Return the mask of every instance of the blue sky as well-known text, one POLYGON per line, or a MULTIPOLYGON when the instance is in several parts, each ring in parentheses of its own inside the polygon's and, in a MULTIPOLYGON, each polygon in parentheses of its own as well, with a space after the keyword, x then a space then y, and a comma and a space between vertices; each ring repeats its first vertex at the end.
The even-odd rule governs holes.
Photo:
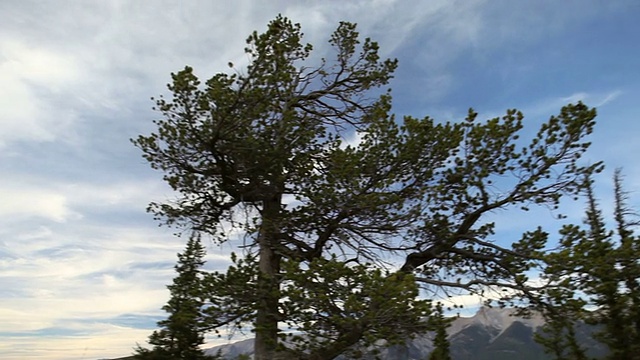
MULTIPOLYGON (((4 359, 90 359, 128 355, 135 344, 145 342, 169 295, 164 286, 171 281, 177 252, 181 251, 185 240, 172 236, 172 229, 160 228, 144 210, 149 201, 169 199, 172 192, 161 182, 161 174, 151 170, 128 139, 153 131, 150 97, 163 93, 170 74, 190 64, 203 78, 228 69, 226 63, 245 64, 244 40, 252 30, 264 30, 267 22, 280 13, 302 24, 303 30, 320 55, 327 51, 326 38, 341 19, 358 23, 361 34, 378 41, 385 56, 399 58, 399 68, 392 83, 395 114, 459 121, 472 106, 485 118, 500 115, 508 108, 521 108, 532 128, 559 110, 562 105, 580 100, 599 109, 598 123, 587 161, 605 160, 608 169, 599 177, 598 195, 607 209, 611 176, 615 167, 623 167, 628 190, 640 191, 640 118, 639 24, 640 1, 452 1, 448 0, 276 1, 39 1, 0 1, 0 276, 0 356, 4 359)), ((504 233, 516 234, 538 223, 553 227, 551 214, 544 211, 520 217, 505 212, 494 215, 504 233)), ((231 246, 208 246, 208 268, 223 269, 231 246)), ((573 220, 581 220, 581 202, 564 207, 573 220)))

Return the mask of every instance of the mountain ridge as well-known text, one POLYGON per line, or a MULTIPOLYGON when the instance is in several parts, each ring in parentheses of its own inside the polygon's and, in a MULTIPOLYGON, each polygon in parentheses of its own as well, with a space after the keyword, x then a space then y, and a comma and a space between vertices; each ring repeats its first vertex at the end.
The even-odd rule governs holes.
MULTIPOLYGON (((535 342, 533 336, 534 332, 539 331, 544 322, 543 316, 535 313, 528 317, 516 316, 517 309, 511 308, 481 307, 473 316, 467 317, 460 316, 455 318, 447 330, 450 347, 450 352, 453 360, 505 360, 509 359, 530 360, 546 360, 552 358, 544 353, 543 347, 535 342)), ((428 333, 418 335, 404 345, 398 345, 383 349, 378 356, 382 359, 391 360, 417 360, 427 358, 433 349, 432 334, 428 333)), ((208 355, 220 354, 225 359, 231 360, 240 355, 253 355, 253 338, 233 343, 218 346, 205 350, 208 355)), ((374 359, 374 355, 368 355, 363 359, 374 359)), ((335 360, 348 360, 343 355, 335 360)), ((597 352, 593 355, 598 356, 601 352, 597 352)))

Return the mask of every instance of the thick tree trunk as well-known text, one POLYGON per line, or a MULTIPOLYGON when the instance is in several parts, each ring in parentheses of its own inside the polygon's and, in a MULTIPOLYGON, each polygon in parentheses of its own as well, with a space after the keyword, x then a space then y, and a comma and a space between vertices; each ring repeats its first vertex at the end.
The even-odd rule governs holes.
POLYGON ((278 276, 280 269, 280 256, 273 251, 278 239, 278 230, 277 223, 281 206, 280 195, 272 199, 264 202, 262 222, 258 240, 259 248, 259 268, 260 274, 257 286, 260 298, 258 306, 255 324, 256 335, 254 344, 255 354, 255 360, 271 360, 276 358, 276 350, 278 342, 278 319, 279 285, 278 276))

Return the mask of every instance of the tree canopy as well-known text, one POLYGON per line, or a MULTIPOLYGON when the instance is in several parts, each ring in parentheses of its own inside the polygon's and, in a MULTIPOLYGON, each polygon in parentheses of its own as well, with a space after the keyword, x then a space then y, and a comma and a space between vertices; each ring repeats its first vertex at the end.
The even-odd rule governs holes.
POLYGON ((557 207, 564 195, 577 195, 585 186, 585 177, 600 169, 600 163, 581 165, 579 160, 590 145, 584 138, 592 132, 596 111, 581 103, 566 105, 527 139, 522 133, 524 114, 509 109, 504 116, 480 122, 472 109, 464 121, 440 122, 431 118, 397 117, 391 112, 392 96, 386 88, 398 61, 380 58, 377 42, 359 37, 355 24, 342 21, 330 37, 333 59, 311 59, 313 47, 302 42, 301 26, 280 15, 270 22, 265 33, 249 35, 245 51, 250 62, 244 70, 217 74, 202 83, 189 66, 171 76, 170 97, 156 99, 157 132, 133 140, 154 169, 161 170, 178 197, 172 202, 150 204, 149 210, 168 225, 186 226, 224 242, 230 238, 229 228, 244 233, 245 245, 233 258, 234 264, 226 271, 209 274, 207 327, 211 329, 252 322, 256 336, 256 359, 330 359, 348 351, 355 354, 383 340, 391 344, 429 328, 426 318, 439 311, 419 295, 419 286, 438 286, 479 293, 490 286, 527 290, 526 272, 545 243, 529 233, 506 247, 493 242, 494 226, 485 216, 501 208, 524 212, 531 206, 557 207), (384 266, 392 256, 397 266, 384 266), (281 325, 298 330, 290 335, 281 325))
POLYGON ((547 326, 553 336, 541 337, 540 342, 559 359, 567 358, 586 359, 585 350, 578 347, 575 340, 574 327, 579 321, 598 326, 595 337, 610 349, 609 359, 640 359, 640 237, 632 233, 638 223, 633 217, 638 215, 627 205, 628 195, 623 189, 621 171, 616 170, 614 177, 613 231, 607 228, 604 214, 597 202, 591 179, 586 179, 589 185, 584 192, 587 204, 583 226, 567 225, 560 230, 560 245, 557 250, 545 256, 546 264, 544 279, 550 283, 542 293, 543 310, 549 319, 547 326))

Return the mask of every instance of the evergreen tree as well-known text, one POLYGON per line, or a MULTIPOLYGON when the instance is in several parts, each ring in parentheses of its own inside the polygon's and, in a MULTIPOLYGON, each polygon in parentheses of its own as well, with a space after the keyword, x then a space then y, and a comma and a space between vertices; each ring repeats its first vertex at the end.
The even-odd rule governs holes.
POLYGON ((449 349, 449 345, 448 336, 446 330, 449 326, 453 318, 445 319, 442 303, 437 303, 435 309, 435 313, 430 317, 430 321, 435 333, 433 342, 434 348, 429 356, 428 360, 451 360, 449 349))
POLYGON ((206 358, 200 347, 204 342, 203 317, 203 273, 201 269, 205 262, 204 257, 206 253, 198 236, 192 236, 188 241, 185 251, 179 254, 175 269, 178 274, 173 280, 172 285, 168 285, 171 297, 167 304, 163 308, 169 315, 167 319, 157 322, 160 329, 153 332, 150 336, 148 342, 154 348, 149 350, 138 347, 136 358, 141 359, 176 359, 194 360, 206 358))
POLYGON ((380 58, 377 42, 360 38, 353 23, 341 22, 329 39, 334 59, 310 59, 313 47, 303 43, 300 26, 279 15, 261 35, 254 31, 247 40, 248 67, 232 74, 218 73, 202 84, 190 66, 172 76, 169 97, 157 99, 158 132, 133 140, 153 168, 164 171, 164 178, 180 196, 172 203, 151 203, 149 210, 170 225, 186 225, 226 242, 229 238, 222 224, 230 223, 247 235, 243 253, 226 272, 208 276, 208 328, 250 323, 254 324, 256 360, 270 360, 291 355, 299 359, 331 359, 351 349, 383 344, 389 333, 409 336, 426 328, 423 319, 431 313, 430 303, 417 299, 418 286, 455 288, 480 294, 488 287, 508 288, 521 291, 528 286, 525 274, 546 244, 538 238, 526 237, 510 246, 501 246, 492 241, 494 223, 485 220, 487 214, 503 209, 526 209, 530 204, 557 207, 562 196, 582 190, 584 176, 600 169, 600 163, 582 167, 578 162, 590 144, 583 139, 593 130, 595 111, 582 103, 566 105, 557 116, 552 116, 528 142, 520 138, 524 115, 517 110, 508 110, 505 116, 480 122, 472 109, 463 122, 437 122, 430 118, 396 117, 391 114, 391 94, 384 90, 398 62, 380 58), (287 324, 312 336, 290 339, 293 349, 282 347, 285 336, 278 324, 287 324), (385 252, 394 253, 405 260, 397 272, 381 270, 385 252), (347 144, 346 139, 359 138, 358 144, 347 144))
MULTIPOLYGON (((584 321, 588 324, 597 325, 599 329, 595 337, 610 348, 610 359, 640 359, 640 237, 633 235, 633 227, 638 224, 629 219, 633 214, 626 205, 627 195, 623 189, 620 171, 616 170, 614 177, 615 192, 614 215, 615 230, 607 230, 603 214, 597 203, 591 179, 586 190, 587 206, 584 229, 575 225, 567 225, 561 231, 561 248, 547 257, 548 266, 546 270, 546 276, 553 285, 544 292, 547 302, 553 305, 553 311, 559 315, 550 316, 550 326, 558 327, 563 324, 562 332, 556 330, 569 340, 575 321, 584 321)), ((548 349, 553 341, 548 337, 540 340, 548 349)), ((571 359, 586 358, 581 356, 573 355, 571 359)))
MULTIPOLYGON (((586 353, 586 349, 578 343, 576 335, 576 322, 580 317, 576 316, 576 304, 582 305, 580 301, 573 304, 569 302, 560 305, 558 301, 551 303, 545 305, 553 304, 551 309, 543 313, 546 320, 540 331, 534 332, 534 340, 544 347, 546 352, 552 356, 554 360, 585 360, 589 359, 586 353)), ((579 308, 577 310, 580 311, 583 309, 579 308)))

